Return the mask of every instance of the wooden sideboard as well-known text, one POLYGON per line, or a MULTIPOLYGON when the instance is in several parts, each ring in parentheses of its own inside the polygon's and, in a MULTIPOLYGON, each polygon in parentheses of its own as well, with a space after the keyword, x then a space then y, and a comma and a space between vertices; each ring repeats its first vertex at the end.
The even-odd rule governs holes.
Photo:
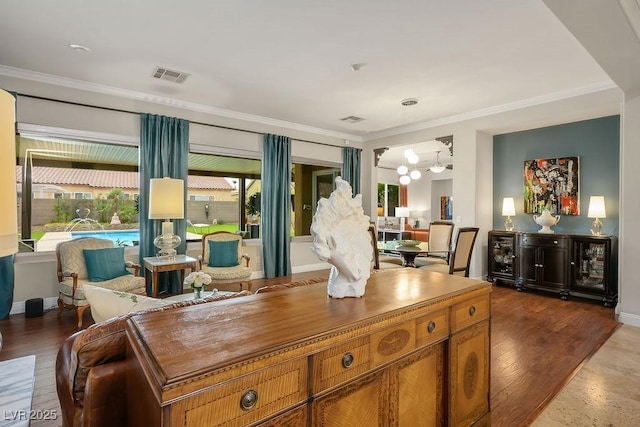
POLYGON ((606 307, 613 307, 617 302, 617 240, 615 236, 598 236, 571 234, 546 234, 542 233, 493 230, 488 233, 488 271, 487 280, 498 284, 502 283, 514 286, 519 291, 529 288, 558 293, 562 299, 568 299, 571 295, 601 301, 606 307))
POLYGON ((491 286, 488 282, 416 269, 397 269, 376 273, 369 279, 364 297, 338 300, 327 297, 324 283, 131 317, 127 325, 129 370, 126 381, 128 425, 175 426, 237 426, 250 425, 273 426, 324 426, 377 425, 382 426, 489 425, 490 307, 491 286))

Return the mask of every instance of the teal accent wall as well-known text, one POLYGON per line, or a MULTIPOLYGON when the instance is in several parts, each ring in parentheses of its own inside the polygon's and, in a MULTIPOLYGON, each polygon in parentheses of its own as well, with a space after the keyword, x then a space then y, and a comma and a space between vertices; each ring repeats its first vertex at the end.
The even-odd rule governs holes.
POLYGON ((587 218, 589 199, 591 195, 605 195, 606 216, 603 220, 603 234, 618 236, 619 218, 619 182, 620 116, 606 117, 537 129, 493 136, 493 229, 504 229, 504 218, 501 214, 503 197, 515 197, 516 216, 512 217, 515 231, 536 231, 541 228, 533 221, 533 214, 524 214, 523 181, 524 160, 578 156, 580 169, 579 184, 580 216, 561 215, 558 224, 552 228, 557 233, 590 234, 590 226, 594 219, 587 218))

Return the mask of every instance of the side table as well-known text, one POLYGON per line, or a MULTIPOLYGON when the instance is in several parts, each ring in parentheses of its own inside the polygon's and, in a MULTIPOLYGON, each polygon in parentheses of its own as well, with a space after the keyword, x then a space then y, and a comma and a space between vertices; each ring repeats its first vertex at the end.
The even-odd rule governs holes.
POLYGON ((170 259, 155 257, 143 257, 145 270, 152 272, 152 297, 156 298, 157 296, 158 273, 161 272, 175 271, 179 270, 181 279, 181 288, 184 281, 185 269, 189 268, 192 272, 196 271, 196 259, 185 255, 176 255, 174 259, 170 259))

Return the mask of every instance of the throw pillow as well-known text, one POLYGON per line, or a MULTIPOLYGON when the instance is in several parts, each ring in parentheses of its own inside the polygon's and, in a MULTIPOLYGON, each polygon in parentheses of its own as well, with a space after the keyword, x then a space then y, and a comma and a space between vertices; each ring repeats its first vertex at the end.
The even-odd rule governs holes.
POLYGON ((215 241, 209 240, 209 258, 208 267, 232 267, 238 265, 238 240, 224 241, 215 241))
POLYGON ((124 247, 113 247, 115 248, 92 249, 83 249, 86 267, 90 282, 100 282, 108 280, 128 274, 132 274, 125 268, 124 247))
POLYGON ((154 307, 161 307, 170 304, 172 302, 130 293, 107 289, 84 284, 83 288, 85 296, 90 306, 92 317, 96 323, 102 322, 111 318, 132 312, 154 307))

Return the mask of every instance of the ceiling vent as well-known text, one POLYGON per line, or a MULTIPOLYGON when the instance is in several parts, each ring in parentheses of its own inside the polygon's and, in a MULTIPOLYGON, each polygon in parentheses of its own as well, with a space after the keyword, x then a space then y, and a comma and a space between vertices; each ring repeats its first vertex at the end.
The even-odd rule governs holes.
POLYGON ((340 119, 341 121, 349 123, 356 123, 364 120, 363 118, 355 116, 350 116, 340 119))
POLYGON ((190 76, 190 74, 182 72, 171 70, 161 67, 156 67, 152 77, 176 83, 181 84, 190 76))

